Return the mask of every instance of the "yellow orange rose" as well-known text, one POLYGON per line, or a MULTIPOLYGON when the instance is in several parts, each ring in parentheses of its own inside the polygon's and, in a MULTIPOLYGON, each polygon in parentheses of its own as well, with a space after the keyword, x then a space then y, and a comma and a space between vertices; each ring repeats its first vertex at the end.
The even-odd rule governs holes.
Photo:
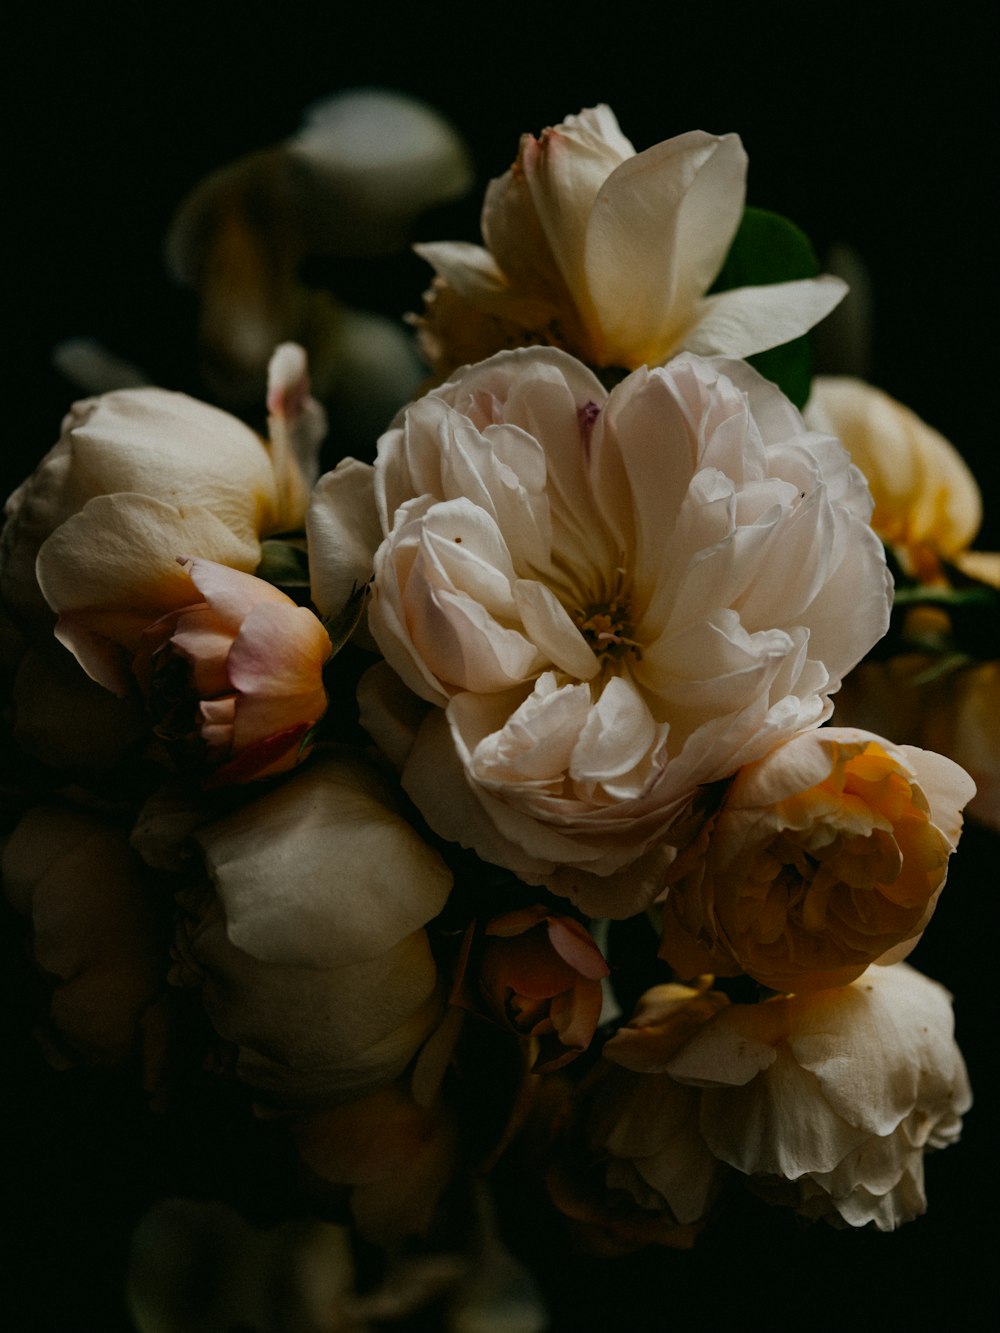
POLYGON ((803 733, 738 772, 721 805, 697 839, 674 863, 665 911, 662 954, 683 977, 711 971, 721 975, 748 974, 760 984, 779 991, 811 991, 850 983, 874 961, 894 961, 909 952, 931 915, 961 829, 961 810, 975 790, 965 771, 941 755, 891 743, 870 733, 844 728, 827 728, 803 733))

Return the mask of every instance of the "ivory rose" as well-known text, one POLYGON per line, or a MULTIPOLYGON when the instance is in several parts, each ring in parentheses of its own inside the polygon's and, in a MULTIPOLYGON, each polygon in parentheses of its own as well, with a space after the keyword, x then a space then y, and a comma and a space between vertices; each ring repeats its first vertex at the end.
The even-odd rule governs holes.
POLYGON ((962 809, 976 789, 965 771, 940 754, 894 744, 871 733, 843 728, 823 728, 794 737, 738 772, 717 811, 669 870, 670 888, 664 913, 662 954, 681 977, 711 971, 725 976, 745 972, 762 985, 780 991, 811 991, 849 983, 890 950, 894 961, 914 946, 931 914, 946 877, 948 860, 959 839, 962 809))
POLYGON ((963 1061, 953 1037, 951 998, 946 989, 902 963, 890 967, 870 969, 849 986, 724 1008, 694 1033, 666 1065, 671 1079, 701 1089, 698 1116, 700 1132, 712 1153, 748 1177, 757 1191, 810 1217, 823 1217, 836 1225, 873 1226, 888 1231, 924 1212, 923 1158, 926 1150, 956 1142, 972 1098, 963 1061))
POLYGON ((115 646, 132 655, 148 622, 193 600, 191 583, 175 558, 187 552, 250 573, 258 566, 262 536, 301 527, 323 425, 322 410, 310 399, 302 350, 288 344, 272 357, 269 394, 270 442, 266 443, 238 419, 182 394, 152 388, 117 391, 76 405, 66 418, 60 441, 9 501, 0 552, 0 586, 15 615, 29 621, 45 620, 51 607, 63 620, 59 631, 88 673, 113 690, 122 684, 121 665, 113 666, 115 646))
POLYGON ((308 753, 307 736, 328 705, 321 671, 333 648, 320 620, 265 581, 207 560, 189 559, 180 562, 203 600, 167 615, 146 629, 134 669, 156 715, 157 733, 180 764, 210 773, 214 784, 271 776, 291 768, 308 753))
POLYGON ((851 377, 821 376, 814 379, 804 418, 813 429, 838 436, 870 484, 874 502, 872 525, 885 542, 900 548, 917 571, 933 572, 933 557, 957 558, 973 541, 982 520, 982 504, 977 482, 957 451, 946 439, 905 406, 866 382, 851 377))
POLYGON ((177 882, 183 911, 177 939, 179 981, 199 988, 204 1010, 219 1036, 237 1048, 236 1073, 266 1099, 284 1108, 308 1108, 351 1099, 392 1081, 406 1067, 440 1018, 443 1002, 425 926, 442 908, 451 887, 451 873, 406 821, 391 783, 369 759, 348 750, 316 754, 312 763, 264 794, 219 817, 208 806, 177 803, 169 788, 153 799, 141 814, 132 839, 144 858, 156 868, 187 871, 177 882))
POLYGON ((868 525, 870 499, 862 478, 834 439, 808 433, 789 401, 745 364, 682 355, 665 368, 636 371, 608 394, 588 369, 556 349, 533 348, 497 355, 416 402, 381 440, 374 469, 350 460, 318 483, 309 522, 314 595, 322 611, 338 608, 375 571, 367 623, 389 665, 430 706, 410 749, 401 740, 391 682, 378 672, 363 691, 363 721, 403 766, 403 784, 434 829, 532 881, 573 897, 588 915, 628 916, 656 896, 670 853, 662 841, 699 786, 728 776, 793 733, 824 721, 840 679, 886 630, 891 586, 879 543, 868 525))
POLYGON ((741 357, 779 345, 805 332, 833 309, 847 288, 832 276, 707 294, 723 264, 743 213, 747 156, 737 135, 716 136, 698 131, 681 135, 638 154, 622 133, 610 108, 601 104, 544 131, 538 139, 524 134, 514 166, 487 188, 481 222, 485 248, 459 241, 420 245, 415 248, 437 271, 422 329, 422 348, 432 367, 446 374, 462 363, 472 345, 490 351, 537 342, 562 347, 595 366, 635 367, 660 364, 681 350, 741 357))
POLYGON ((602 979, 609 974, 607 964, 587 929, 575 919, 548 911, 543 905, 537 904, 489 919, 481 928, 474 924, 467 935, 465 954, 453 1001, 475 1009, 478 997, 495 1019, 521 1036, 533 1038, 537 1053, 532 1068, 541 1074, 562 1067, 587 1048, 597 1028, 602 1008, 602 979))

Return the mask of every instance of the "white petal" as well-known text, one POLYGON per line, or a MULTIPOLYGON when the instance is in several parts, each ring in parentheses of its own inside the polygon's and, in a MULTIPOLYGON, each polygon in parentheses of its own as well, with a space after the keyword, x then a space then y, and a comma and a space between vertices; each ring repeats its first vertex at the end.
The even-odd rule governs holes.
POLYGON ((684 346, 690 351, 706 356, 745 357, 783 344, 805 333, 827 315, 846 296, 847 284, 830 275, 820 277, 730 290, 704 299, 697 323, 684 335, 684 346))

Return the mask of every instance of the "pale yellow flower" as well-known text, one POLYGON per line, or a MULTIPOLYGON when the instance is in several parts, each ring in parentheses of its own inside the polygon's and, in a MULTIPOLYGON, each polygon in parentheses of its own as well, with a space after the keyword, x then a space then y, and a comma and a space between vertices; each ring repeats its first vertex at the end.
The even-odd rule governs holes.
POLYGON ((816 376, 804 415, 810 427, 838 436, 868 481, 874 500, 872 527, 885 542, 900 549, 917 572, 927 569, 928 557, 941 556, 953 561, 973 540, 983 519, 980 492, 974 477, 955 448, 938 432, 921 420, 914 412, 875 387, 855 378, 816 376))
POLYGON ((488 186, 481 219, 485 247, 445 241, 415 247, 437 272, 422 330, 422 348, 436 371, 446 373, 464 362, 470 347, 492 351, 538 342, 565 348, 594 366, 634 367, 661 364, 680 350, 741 357, 781 344, 805 332, 832 310, 847 289, 839 279, 826 277, 706 294, 722 266, 743 212, 747 158, 737 135, 683 134, 638 154, 621 132, 610 108, 601 104, 544 131, 538 139, 524 134, 514 166, 488 186))

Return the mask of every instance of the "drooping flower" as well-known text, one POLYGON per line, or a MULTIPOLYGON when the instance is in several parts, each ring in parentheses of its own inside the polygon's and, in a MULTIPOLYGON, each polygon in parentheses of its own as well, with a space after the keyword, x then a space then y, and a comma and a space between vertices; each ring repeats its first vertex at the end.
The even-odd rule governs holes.
POLYGON ((672 1080, 664 1071, 667 1063, 687 1038, 727 1003, 725 996, 701 986, 662 985, 643 994, 631 1020, 604 1046, 605 1058, 574 1095, 557 1134, 545 1181, 554 1204, 574 1222, 576 1235, 590 1248, 608 1256, 625 1253, 651 1243, 685 1249, 693 1245, 721 1184, 726 1169, 709 1150, 698 1129, 698 1090, 672 1080))
POLYGON ((671 1078, 701 1090, 698 1119, 701 1134, 713 1153, 749 1178, 751 1184, 766 1197, 836 1224, 890 1230, 924 1212, 923 1158, 925 1151, 957 1141, 971 1098, 964 1062, 954 1041, 951 997, 944 988, 901 962, 894 966, 871 969, 850 985, 808 994, 774 998, 755 1005, 728 1005, 694 1033, 666 1065, 671 1078))
POLYGON ((936 558, 955 559, 972 543, 982 521, 982 504, 977 482, 953 445, 911 410, 865 381, 849 377, 821 376, 814 379, 804 418, 812 429, 838 436, 868 481, 874 499, 872 526, 884 541, 898 548, 916 572, 931 573, 936 558))
POLYGON ((888 953, 895 962, 913 947, 927 923, 945 881, 948 860, 958 841, 962 809, 975 790, 967 774, 943 755, 893 743, 870 733, 841 728, 821 728, 792 738, 737 774, 717 811, 671 868, 661 952, 680 975, 746 973, 762 985, 778 991, 812 991, 849 983, 888 953))
POLYGON ((471 926, 453 1001, 474 1009, 484 1002, 490 1015, 513 1031, 538 1043, 534 1071, 546 1072, 562 1067, 587 1048, 597 1028, 602 1008, 602 978, 608 975, 608 966, 588 930, 573 918, 551 912, 538 904, 492 918, 483 927, 471 926))
POLYGON ((610 108, 601 104, 544 131, 538 139, 524 134, 514 166, 487 189, 481 223, 485 247, 455 241, 420 245, 417 250, 437 271, 422 329, 422 349, 436 372, 448 374, 478 348, 481 354, 519 345, 542 343, 564 348, 592 365, 630 368, 661 364, 681 350, 741 357, 781 344, 801 335, 831 311, 847 289, 832 276, 706 295, 723 264, 743 212, 747 158, 737 135, 683 134, 638 154, 622 133, 610 108))
MULTIPOLYGON (((404 765, 404 785, 434 829, 527 878, 572 895, 590 915, 629 915, 651 899, 662 885, 664 835, 700 785, 728 776, 779 741, 828 717, 830 692, 887 628, 890 586, 879 543, 867 524, 871 499, 838 442, 805 431, 800 417, 778 390, 743 364, 682 356, 663 369, 635 372, 608 394, 584 366, 554 349, 527 349, 494 357, 417 402, 381 441, 374 470, 349 461, 319 482, 309 520, 314 595, 321 609, 337 609, 375 571, 368 625, 391 668, 431 707, 409 751, 396 737, 384 743, 404 765)), ((383 691, 384 673, 363 692, 364 722, 379 741, 395 723, 383 691)))
POLYGON ((177 939, 181 982, 198 986, 205 1012, 220 1037, 237 1048, 236 1073, 265 1099, 289 1109, 346 1101, 393 1081, 410 1062, 439 1019, 443 1004, 425 925, 442 908, 451 887, 451 873, 401 814, 391 782, 364 756, 338 751, 322 754, 278 786, 220 817, 202 805, 174 805, 168 790, 147 805, 132 836, 135 844, 149 864, 170 870, 187 867, 178 893, 186 910, 177 939))
POLYGON ((147 628, 134 669, 155 713, 157 733, 182 762, 210 775, 214 783, 244 781, 285 772, 308 754, 307 736, 328 706, 321 671, 332 650, 328 635, 315 615, 263 580, 205 560, 191 559, 180 562, 203 600, 166 615, 147 628))

